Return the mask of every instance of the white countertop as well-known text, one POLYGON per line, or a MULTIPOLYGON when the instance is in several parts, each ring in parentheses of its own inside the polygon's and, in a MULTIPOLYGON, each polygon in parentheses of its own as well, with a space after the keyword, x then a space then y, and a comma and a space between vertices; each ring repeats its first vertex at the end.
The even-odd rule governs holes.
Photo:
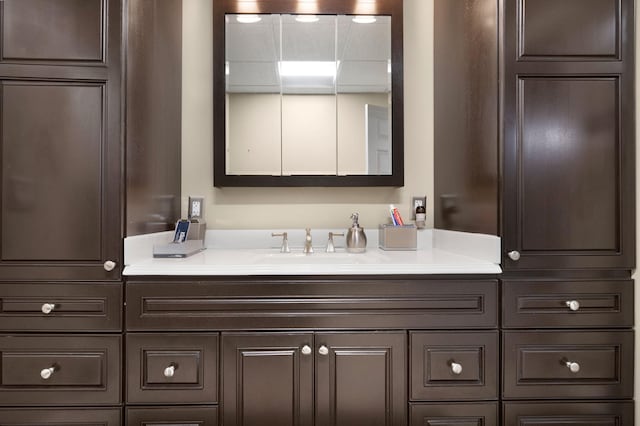
POLYGON ((205 240, 206 250, 186 258, 159 259, 152 256, 153 244, 166 244, 173 238, 173 231, 125 238, 125 276, 221 276, 225 275, 242 276, 287 275, 391 275, 414 274, 500 274, 500 239, 496 236, 439 230, 418 230, 418 249, 414 251, 386 251, 378 248, 377 229, 365 229, 368 240, 366 253, 347 253, 344 248, 344 238, 335 237, 336 253, 325 253, 326 240, 329 230, 312 230, 314 254, 302 254, 304 230, 288 230, 291 253, 279 253, 281 238, 270 237, 272 230, 208 230, 205 240))

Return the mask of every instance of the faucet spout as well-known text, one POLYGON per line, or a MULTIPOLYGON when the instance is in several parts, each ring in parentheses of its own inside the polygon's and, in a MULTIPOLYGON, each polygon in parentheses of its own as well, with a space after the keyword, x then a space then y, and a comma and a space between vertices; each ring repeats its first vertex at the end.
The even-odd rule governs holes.
POLYGON ((306 232, 305 243, 303 251, 304 252, 302 253, 309 254, 313 253, 311 230, 310 228, 305 228, 306 232))

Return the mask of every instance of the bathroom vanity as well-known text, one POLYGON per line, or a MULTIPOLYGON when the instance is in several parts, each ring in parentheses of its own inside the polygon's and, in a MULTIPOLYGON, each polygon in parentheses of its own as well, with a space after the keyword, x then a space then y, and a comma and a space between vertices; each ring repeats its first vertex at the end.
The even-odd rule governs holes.
MULTIPOLYGON (((208 230, 207 250, 186 259, 152 259, 152 244, 170 240, 166 233, 180 216, 182 8, 182 0, 0 0, 0 147, 0 425, 312 425, 459 426, 634 425, 634 283, 630 276, 635 267, 635 13, 633 0, 435 0, 435 221, 437 230, 420 232, 417 251, 393 252, 378 250, 372 228, 366 254, 323 253, 325 231, 314 230, 315 254, 302 255, 303 229, 289 230, 292 252, 284 254, 270 232, 208 230)), ((412 177, 402 173, 404 151, 413 143, 396 124, 392 175, 227 177, 220 186, 260 186, 399 185, 412 177)), ((403 89, 402 62, 396 48, 392 53, 394 103, 403 89)), ((318 0, 323 7, 345 8, 373 2, 318 0)), ((260 0, 271 8, 290 8, 297 2, 260 0)), ((214 28, 214 49, 224 49, 220 25, 214 28)), ((394 122, 403 124, 403 103, 394 104, 394 122)), ((403 37, 396 23, 391 36, 401 50, 403 37)), ((398 0, 383 1, 399 14, 398 0)))
POLYGON ((435 230, 420 232, 417 251, 387 252, 378 249, 374 233, 369 233, 370 246, 364 254, 325 253, 320 243, 313 254, 302 254, 303 230, 289 231, 292 253, 281 253, 269 230, 257 231, 208 231, 207 250, 187 259, 151 259, 151 245, 170 238, 170 233, 129 238, 125 241, 126 309, 125 317, 127 414, 143 423, 161 421, 172 405, 179 409, 181 422, 234 425, 261 423, 267 415, 273 424, 366 425, 478 424, 482 425, 513 424, 544 424, 555 421, 581 422, 585 416, 596 416, 598 422, 633 424, 633 379, 623 371, 633 365, 633 286, 629 279, 499 280, 500 240, 492 236, 435 230))
POLYGON ((498 282, 500 243, 496 237, 435 230, 421 232, 417 251, 390 252, 378 249, 374 231, 369 233, 366 253, 349 253, 339 246, 334 254, 324 252, 324 231, 312 230, 317 242, 313 254, 303 254, 304 232, 288 230, 291 253, 282 253, 268 230, 258 231, 208 231, 205 251, 186 259, 154 259, 149 256, 151 244, 171 237, 167 234, 129 238, 125 241, 127 381, 127 411, 151 422, 161 420, 169 406, 190 404, 190 412, 182 414, 185 423, 216 424, 218 409, 220 425, 258 424, 268 420, 271 424, 364 425, 405 425, 411 415, 413 424, 423 424, 427 417, 455 423, 463 418, 495 424, 498 418, 499 382, 498 282))

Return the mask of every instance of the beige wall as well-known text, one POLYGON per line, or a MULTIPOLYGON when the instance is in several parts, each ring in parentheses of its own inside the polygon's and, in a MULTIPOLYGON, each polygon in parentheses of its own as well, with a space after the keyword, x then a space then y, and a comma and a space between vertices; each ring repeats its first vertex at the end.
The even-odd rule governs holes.
POLYGON ((232 112, 226 115, 227 122, 226 143, 227 161, 226 165, 227 173, 232 174, 257 174, 278 175, 281 171, 281 129, 280 122, 281 110, 280 94, 230 94, 226 96, 227 110, 232 112))
POLYGON ((288 118, 282 121, 282 158, 283 174, 288 175, 313 174, 317 175, 330 174, 335 174, 336 168, 336 102, 333 95, 287 95, 282 97, 282 117, 288 118))
POLYGON ((250 93, 235 93, 226 95, 227 105, 227 154, 226 169, 229 174, 267 175, 292 174, 367 174, 367 161, 365 108, 367 104, 388 107, 388 97, 387 93, 352 93, 336 95, 290 95, 250 93), (281 106, 283 116, 288 118, 281 123, 281 106), (336 123, 336 107, 339 112, 339 118, 336 123))
POLYGON ((410 197, 428 195, 428 224, 433 225, 433 151, 432 40, 433 0, 405 0, 405 76, 405 187, 399 188, 213 188, 212 117, 212 20, 211 0, 185 0, 183 10, 183 134, 182 179, 183 215, 186 215, 186 201, 189 194, 206 196, 206 217, 209 228, 222 229, 244 228, 248 229, 306 227, 344 229, 350 224, 349 215, 355 211, 359 211, 362 226, 372 228, 387 220, 388 203, 396 203, 404 217, 410 216, 410 197))

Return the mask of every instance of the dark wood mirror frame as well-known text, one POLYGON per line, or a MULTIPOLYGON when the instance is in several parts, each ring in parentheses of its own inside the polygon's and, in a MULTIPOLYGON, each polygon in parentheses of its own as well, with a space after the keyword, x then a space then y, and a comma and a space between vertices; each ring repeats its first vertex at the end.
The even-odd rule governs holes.
POLYGON ((292 14, 301 13, 298 0, 215 0, 213 4, 213 87, 214 186, 219 187, 315 187, 322 186, 331 187, 386 186, 400 187, 404 185, 404 149, 403 66, 403 0, 366 0, 367 13, 362 13, 358 6, 363 2, 356 0, 317 0, 314 4, 318 7, 314 14, 337 15, 353 15, 357 14, 376 15, 386 15, 391 17, 392 93, 392 175, 306 175, 284 176, 236 175, 226 175, 225 109, 225 15, 242 13, 253 14, 292 14))

